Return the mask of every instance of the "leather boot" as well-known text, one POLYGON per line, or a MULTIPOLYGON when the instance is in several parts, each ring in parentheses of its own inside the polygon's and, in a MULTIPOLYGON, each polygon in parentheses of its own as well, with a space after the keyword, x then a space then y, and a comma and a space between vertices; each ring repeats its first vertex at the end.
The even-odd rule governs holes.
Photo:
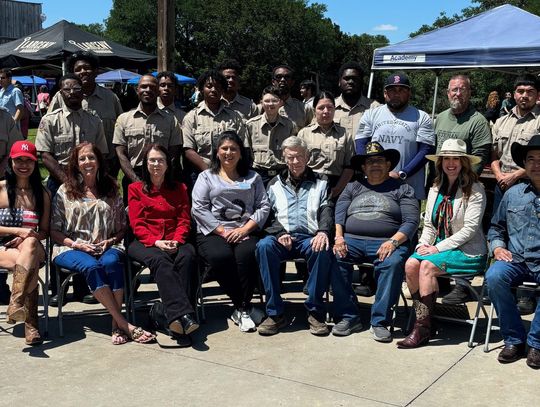
POLYGON ((43 342, 39 332, 38 311, 38 297, 39 285, 34 290, 26 296, 25 306, 27 310, 27 314, 25 322, 25 341, 27 345, 37 345, 43 342))
POLYGON ((30 272, 20 265, 16 264, 13 274, 13 281, 12 292, 9 305, 7 311, 7 324, 14 324, 20 322, 25 321, 26 317, 25 301, 26 291, 30 279, 30 272))
POLYGON ((427 344, 431 337, 431 316, 433 312, 437 295, 437 291, 427 296, 421 297, 419 301, 414 301, 414 305, 416 316, 416 321, 413 329, 409 335, 403 340, 397 342, 398 348, 416 348, 427 344))

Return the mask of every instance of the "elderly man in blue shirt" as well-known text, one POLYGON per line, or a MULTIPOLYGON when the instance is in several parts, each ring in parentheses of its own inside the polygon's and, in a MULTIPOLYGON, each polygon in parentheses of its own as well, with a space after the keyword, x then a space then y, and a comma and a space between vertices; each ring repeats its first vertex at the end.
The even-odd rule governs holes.
POLYGON ((535 314, 528 335, 523 325, 511 288, 527 281, 540 283, 540 133, 532 137, 527 145, 513 143, 511 147, 512 158, 516 164, 525 169, 529 182, 518 184, 510 188, 505 194, 492 220, 488 236, 491 252, 496 261, 489 269, 486 275, 489 294, 499 317, 500 329, 505 345, 498 357, 499 363, 509 363, 514 362, 525 356, 526 344, 530 347, 527 354, 527 365, 535 369, 540 368, 540 306, 537 305, 535 314))

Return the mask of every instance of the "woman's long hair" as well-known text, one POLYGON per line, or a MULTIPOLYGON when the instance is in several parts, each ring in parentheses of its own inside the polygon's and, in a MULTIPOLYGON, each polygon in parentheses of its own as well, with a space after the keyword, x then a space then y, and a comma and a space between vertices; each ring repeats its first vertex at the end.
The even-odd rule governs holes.
POLYGON ((70 155, 67 170, 67 179, 65 183, 66 193, 69 199, 75 200, 84 198, 84 179, 79 169, 79 165, 78 161, 80 152, 84 147, 91 146, 92 150, 96 157, 98 165, 96 177, 96 186, 99 198, 112 198, 118 195, 118 186, 115 180, 107 174, 102 153, 95 144, 87 142, 82 142, 73 149, 70 155))
POLYGON ((486 104, 486 108, 489 109, 493 109, 498 107, 499 101, 499 97, 497 91, 493 91, 489 93, 486 104))
MULTIPOLYGON (((478 177, 477 173, 473 171, 469 158, 462 156, 460 160, 462 168, 457 180, 459 186, 462 190, 464 198, 468 199, 472 191, 472 185, 478 181, 478 177)), ((444 172, 442 167, 443 157, 439 156, 437 159, 435 166, 436 172, 436 177, 433 184, 438 187, 440 192, 447 194, 449 185, 448 177, 444 172)))
POLYGON ((172 159, 168 151, 164 146, 154 143, 153 143, 146 146, 143 153, 142 175, 143 187, 143 191, 148 194, 151 190, 153 185, 151 179, 150 173, 148 169, 148 155, 151 150, 155 150, 161 152, 165 155, 166 159, 167 168, 164 175, 164 184, 167 189, 173 190, 175 187, 175 183, 172 165, 172 159))
MULTIPOLYGON (((44 190, 38 164, 36 160, 34 168, 29 178, 29 182, 34 196, 34 201, 35 211, 40 219, 42 217, 44 204, 44 190)), ((17 177, 13 170, 13 166, 12 157, 8 158, 8 163, 5 175, 9 207, 12 218, 15 217, 17 193, 17 177)))
POLYGON ((212 150, 211 162, 210 167, 210 171, 214 173, 218 173, 221 167, 221 163, 217 155, 219 148, 224 142, 228 140, 236 143, 239 147, 240 152, 241 156, 237 164, 236 170, 240 176, 245 176, 249 173, 250 164, 249 153, 247 149, 246 149, 242 140, 235 131, 226 131, 219 135, 212 150))

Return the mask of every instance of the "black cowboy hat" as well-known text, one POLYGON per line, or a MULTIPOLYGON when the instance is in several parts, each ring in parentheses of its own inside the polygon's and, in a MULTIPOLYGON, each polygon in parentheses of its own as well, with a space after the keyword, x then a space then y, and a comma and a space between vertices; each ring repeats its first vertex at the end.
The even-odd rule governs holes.
POLYGON ((393 149, 389 149, 385 150, 378 142, 368 142, 366 146, 366 150, 365 154, 360 154, 356 155, 351 158, 351 167, 360 170, 365 161, 368 157, 381 156, 385 157, 391 164, 390 170, 392 170, 396 167, 400 160, 400 154, 398 150, 393 149))
POLYGON ((532 150, 540 150, 540 133, 532 136, 527 145, 523 145, 518 142, 514 142, 511 146, 511 152, 512 158, 516 165, 524 169, 524 163, 527 153, 532 150))

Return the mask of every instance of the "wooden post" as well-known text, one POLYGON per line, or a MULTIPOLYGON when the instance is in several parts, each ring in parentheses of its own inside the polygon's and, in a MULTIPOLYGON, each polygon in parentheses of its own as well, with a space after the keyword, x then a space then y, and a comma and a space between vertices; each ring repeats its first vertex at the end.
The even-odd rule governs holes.
POLYGON ((158 0, 158 11, 157 34, 158 58, 158 72, 166 70, 174 70, 174 55, 175 33, 175 0, 158 0))

